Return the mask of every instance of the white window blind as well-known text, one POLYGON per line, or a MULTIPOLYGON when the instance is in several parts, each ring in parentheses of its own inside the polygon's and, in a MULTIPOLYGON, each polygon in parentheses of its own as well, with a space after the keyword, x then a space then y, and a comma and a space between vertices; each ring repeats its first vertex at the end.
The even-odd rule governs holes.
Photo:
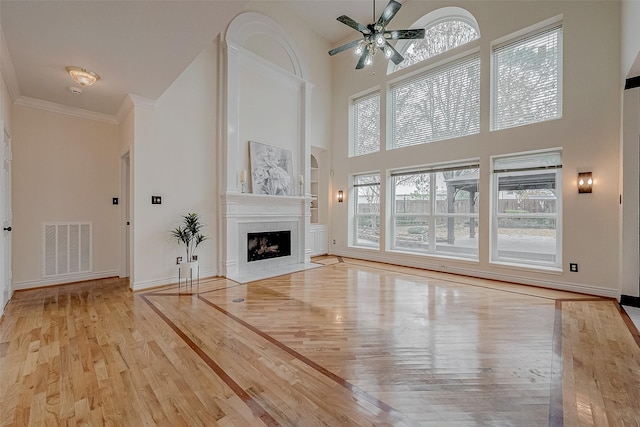
POLYGON ((371 153, 379 151, 380 147, 380 92, 377 91, 356 99, 353 102, 353 120, 352 129, 353 133, 352 137, 353 143, 352 155, 357 156, 371 153))
POLYGON ((562 166, 561 152, 548 152, 546 153, 534 153, 530 154, 506 157, 502 157, 494 159, 494 166, 493 173, 504 172, 525 171, 547 169, 554 169, 563 167, 562 166))
POLYGON ((478 53, 463 59, 426 72, 409 79, 401 81, 391 86, 392 108, 392 134, 391 149, 453 138, 478 133, 480 125, 480 58, 478 53))
POLYGON ((507 43, 493 47, 493 129, 496 130, 560 118, 562 113, 562 99, 561 95, 562 73, 562 22, 507 43))

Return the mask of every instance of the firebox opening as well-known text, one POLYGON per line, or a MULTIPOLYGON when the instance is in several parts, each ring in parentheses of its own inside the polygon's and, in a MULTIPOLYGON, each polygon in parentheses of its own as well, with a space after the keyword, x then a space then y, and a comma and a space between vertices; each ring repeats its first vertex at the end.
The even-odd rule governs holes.
POLYGON ((266 259, 288 256, 291 255, 291 230, 285 230, 281 231, 269 232, 247 233, 248 238, 247 242, 248 254, 247 261, 250 262, 266 259))

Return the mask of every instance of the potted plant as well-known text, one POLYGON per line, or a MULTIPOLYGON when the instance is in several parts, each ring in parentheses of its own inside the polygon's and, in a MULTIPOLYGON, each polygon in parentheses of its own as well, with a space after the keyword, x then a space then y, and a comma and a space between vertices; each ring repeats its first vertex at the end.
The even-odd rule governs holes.
POLYGON ((176 228, 170 231, 171 240, 185 246, 186 254, 186 261, 180 263, 180 273, 186 277, 192 277, 192 271, 198 267, 197 258, 195 254, 196 248, 204 241, 208 238, 201 231, 204 226, 201 222, 197 213, 188 213, 182 217, 182 223, 176 228))

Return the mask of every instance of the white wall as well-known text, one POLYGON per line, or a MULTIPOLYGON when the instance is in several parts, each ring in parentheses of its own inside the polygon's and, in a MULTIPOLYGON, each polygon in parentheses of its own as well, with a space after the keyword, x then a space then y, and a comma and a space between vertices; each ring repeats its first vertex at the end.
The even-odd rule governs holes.
POLYGON ((182 215, 191 212, 198 212, 206 226, 204 231, 211 239, 203 243, 198 249, 201 277, 218 275, 216 246, 217 214, 216 172, 217 118, 217 55, 218 43, 214 42, 210 47, 204 50, 155 103, 155 110, 135 106, 134 133, 132 160, 134 173, 133 242, 134 246, 133 289, 139 289, 176 282, 178 275, 176 256, 187 258, 182 248, 169 241, 169 231, 178 225, 182 215), (151 195, 162 196, 162 205, 151 205, 151 195))
MULTIPOLYGON (((336 245, 329 245, 332 252, 339 254, 494 278, 522 283, 529 283, 612 296, 620 295, 619 255, 619 197, 621 94, 619 34, 620 4, 612 2, 449 2, 446 6, 460 6, 472 13, 479 23, 481 34, 479 44, 481 55, 481 132, 477 135, 378 153, 351 159, 347 158, 349 97, 374 86, 386 87, 386 61, 376 58, 373 69, 356 71, 354 55, 345 54, 334 56, 333 114, 333 138, 332 159, 334 171, 334 189, 349 189, 349 174, 368 171, 385 171, 394 168, 479 157, 481 166, 479 216, 479 262, 457 261, 431 257, 410 256, 347 247, 348 223, 348 203, 333 204, 331 238, 336 240, 336 245), (563 273, 547 273, 529 269, 499 267, 489 263, 489 169, 491 156, 554 147, 563 147, 563 273), (489 60, 492 41, 560 14, 564 14, 564 62, 563 119, 494 132, 489 132, 490 71, 489 60), (594 193, 589 195, 578 195, 576 185, 577 171, 592 170, 595 180, 594 193), (579 273, 568 273, 568 262, 579 262, 579 273)), ((394 27, 403 28, 439 6, 429 2, 407 2, 393 21, 394 27)))
POLYGON ((634 0, 623 0, 621 8, 622 40, 622 74, 624 78, 637 77, 640 73, 636 72, 640 69, 640 39, 639 34, 640 12, 640 1, 634 0), (630 72, 635 63, 635 72, 630 72))
MULTIPOLYGON (((310 137, 311 146, 327 149, 331 143, 331 122, 332 78, 331 59, 327 53, 331 48, 327 41, 309 29, 308 25, 292 12, 285 2, 261 1, 252 1, 245 7, 245 11, 252 11, 261 13, 275 20, 294 40, 299 53, 301 62, 305 64, 308 75, 304 76, 305 80, 312 82, 314 86, 311 98, 311 128, 310 137)), ((286 69, 286 62, 282 57, 282 53, 274 58, 269 57, 276 49, 270 45, 263 46, 254 41, 246 47, 256 53, 286 69)))
POLYGON ((114 125, 19 105, 15 105, 13 121, 13 276, 15 289, 27 288, 92 278, 117 276, 119 267, 119 206, 112 204, 112 197, 119 195, 119 157, 118 128, 114 125), (42 222, 92 221, 93 225, 93 273, 66 279, 42 279, 42 222))

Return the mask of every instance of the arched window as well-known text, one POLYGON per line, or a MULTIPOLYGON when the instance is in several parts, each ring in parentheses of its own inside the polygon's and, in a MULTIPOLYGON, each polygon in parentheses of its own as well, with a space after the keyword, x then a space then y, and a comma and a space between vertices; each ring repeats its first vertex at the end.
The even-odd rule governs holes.
POLYGON ((445 7, 432 12, 424 16, 413 24, 410 28, 425 28, 425 38, 418 40, 400 40, 395 47, 406 58, 397 66, 390 61, 387 75, 400 70, 480 38, 480 34, 476 20, 470 13, 463 9, 455 7, 445 7))

